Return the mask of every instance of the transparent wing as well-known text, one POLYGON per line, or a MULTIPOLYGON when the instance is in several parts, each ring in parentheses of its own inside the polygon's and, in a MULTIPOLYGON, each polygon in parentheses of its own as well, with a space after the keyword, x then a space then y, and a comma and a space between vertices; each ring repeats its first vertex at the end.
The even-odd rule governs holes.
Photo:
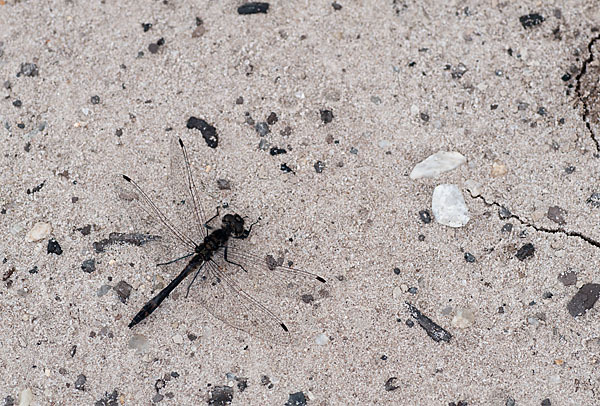
POLYGON ((312 273, 292 268, 275 265, 266 258, 234 249, 227 249, 227 261, 224 256, 226 248, 221 248, 205 266, 197 281, 198 285, 193 288, 193 296, 199 295, 203 305, 214 317, 231 326, 270 341, 284 344, 290 342, 290 334, 298 330, 300 325, 306 325, 301 320, 311 308, 312 303, 317 300, 328 296, 324 279, 312 273))
POLYGON ((197 184, 204 190, 202 183, 196 183, 193 178, 187 150, 181 139, 177 137, 173 137, 171 141, 170 150, 170 165, 169 184, 174 196, 175 202, 174 210, 182 225, 182 232, 200 242, 207 236, 207 229, 203 226, 207 220, 199 196, 196 185, 197 184))
POLYGON ((137 183, 125 175, 117 175, 114 182, 117 196, 121 203, 125 205, 128 214, 136 226, 143 226, 143 213, 151 218, 153 225, 158 227, 163 231, 164 237, 171 237, 177 245, 189 252, 194 250, 196 245, 194 241, 177 226, 174 225, 170 218, 165 215, 143 190, 139 186, 137 183))

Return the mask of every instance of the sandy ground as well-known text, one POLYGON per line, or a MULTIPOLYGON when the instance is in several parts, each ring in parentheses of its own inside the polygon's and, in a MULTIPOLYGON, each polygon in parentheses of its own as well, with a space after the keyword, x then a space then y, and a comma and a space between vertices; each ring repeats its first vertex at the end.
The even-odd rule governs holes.
POLYGON ((600 198, 591 198, 599 189, 598 79, 600 3, 589 1, 339 1, 335 9, 330 2, 273 2, 266 14, 238 15, 239 2, 173 1, 132 2, 70 1, 43 2, 0 0, 0 392, 0 404, 75 405, 223 404, 230 397, 233 405, 512 405, 600 405, 600 304, 575 319, 566 306, 582 285, 599 282, 600 198), (180 271, 153 266, 174 256, 163 243, 115 244, 98 253, 92 246, 114 232, 157 233, 150 222, 133 222, 126 202, 114 196, 114 174, 125 173, 137 180, 164 209, 179 198, 169 192, 169 145, 174 136, 186 142, 203 199, 214 205, 225 202, 251 219, 262 219, 247 242, 254 253, 280 257, 327 279, 326 288, 309 304, 298 302, 292 345, 282 345, 226 326, 203 308, 195 285, 186 299, 183 285, 147 319, 131 330, 126 325, 145 302, 180 271), (445 182, 460 186, 472 219, 461 229, 421 221, 419 211, 431 209, 432 188, 445 182), (435 179, 411 180, 408 175, 416 163, 441 150, 461 152, 468 163, 435 179), (432 340, 409 313, 407 301, 452 335, 450 342, 432 340), (199 130, 185 128, 190 115, 204 119, 218 130, 219 146, 210 149, 199 130), (37 222, 51 225, 51 232, 33 243, 26 238, 37 222), (277 118, 264 138, 254 128, 273 112, 277 118), (545 18, 539 25, 525 26, 518 18, 534 12, 545 18), (533 244, 534 254, 521 261, 515 255, 524 244, 533 244), (123 302, 114 288, 122 281, 133 288, 123 302), (50 238, 59 244, 63 254, 47 253, 50 238), (93 258, 96 270, 85 272, 81 264, 93 258), (321 109, 334 113, 331 122, 322 121, 321 109), (216 179, 227 179, 231 189, 219 189, 216 179), (287 154, 270 155, 270 147, 284 148, 287 154), (468 193, 477 184, 479 198, 468 193), (559 278, 566 271, 575 282, 559 278), (280 170, 284 162, 293 172, 280 170))

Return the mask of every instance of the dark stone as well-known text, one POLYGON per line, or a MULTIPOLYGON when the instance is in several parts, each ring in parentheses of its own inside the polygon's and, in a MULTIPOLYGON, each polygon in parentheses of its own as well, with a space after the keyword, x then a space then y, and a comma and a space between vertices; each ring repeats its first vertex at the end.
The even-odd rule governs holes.
POLYGON ((452 69, 451 75, 453 79, 460 79, 468 70, 468 69, 464 64, 460 63, 457 66, 452 69))
POLYGON ((130 295, 132 288, 132 286, 128 284, 128 283, 124 281, 120 281, 117 285, 113 287, 119 298, 122 303, 126 303, 130 295))
POLYGON ((504 220, 510 218, 512 214, 506 207, 502 206, 498 209, 498 214, 499 218, 504 220))
POLYGON ((157 403, 161 402, 164 398, 164 395, 160 394, 161 393, 157 393, 153 396, 152 401, 153 403, 157 403))
POLYGON ((231 188, 230 182, 228 180, 220 178, 221 179, 217 179, 217 185, 220 190, 230 190, 231 188))
POLYGON ((510 233, 512 231, 513 227, 514 226, 510 223, 506 223, 502 228, 501 231, 503 232, 510 233))
POLYGON ((506 399, 505 406, 515 406, 516 404, 515 400, 513 398, 509 397, 506 399))
POLYGON ((318 173, 322 173, 325 167, 325 164, 321 161, 316 161, 314 165, 315 171, 318 173))
POLYGON ((420 113, 420 117, 423 122, 428 122, 430 118, 428 114, 426 113, 420 113))
POLYGON ((49 254, 53 253, 52 254, 60 255, 64 252, 63 251, 58 242, 53 238, 48 241, 47 249, 47 253, 49 254))
POLYGON ((37 65, 33 63, 21 63, 19 72, 17 73, 17 77, 21 76, 21 75, 29 77, 39 76, 39 71, 37 65))
POLYGON ((600 193, 592 193, 592 195, 587 199, 587 203, 591 205, 596 208, 600 208, 600 193))
POLYGON ((543 107, 539 107, 537 111, 537 115, 538 114, 542 116, 546 116, 547 114, 547 110, 543 107))
POLYGON ((417 294, 418 288, 416 287, 411 287, 408 289, 408 293, 412 294, 414 294, 412 295, 417 294))
POLYGON ((89 224, 84 226, 78 231, 80 231, 82 235, 86 236, 90 234, 91 232, 91 224, 90 226, 89 224))
POLYGON ((577 280, 577 274, 576 272, 572 270, 568 270, 559 274, 557 279, 565 286, 571 286, 576 284, 577 280))
POLYGON ((195 129, 200 130, 205 141, 207 145, 211 148, 216 148, 218 145, 218 136, 215 127, 211 125, 204 120, 191 116, 188 120, 186 124, 188 129, 195 129))
POLYGON ((270 133, 270 129, 268 123, 266 122, 260 122, 256 124, 255 128, 261 137, 264 137, 270 133))
POLYGON ((547 399, 542 400, 541 405, 542 406, 551 406, 551 402, 549 398, 545 398, 547 399))
POLYGON ((437 342, 443 341, 449 343, 452 337, 450 333, 438 325, 429 318, 421 313, 418 309, 411 304, 405 301, 411 315, 433 340, 437 342))
POLYGON ((95 259, 90 259, 83 261, 83 262, 81 266, 82 270, 87 273, 91 273, 95 271, 95 259))
POLYGON ((565 173, 568 174, 572 174, 576 169, 576 167, 574 166, 569 166, 565 168, 565 173))
POLYGON ((255 14, 262 13, 266 14, 269 8, 269 3, 263 2, 249 2, 237 8, 238 14, 243 15, 255 14))
POLYGON ((96 95, 92 96, 90 100, 91 104, 96 105, 100 103, 100 97, 96 95))
POLYGON ((152 26, 152 23, 141 23, 141 27, 142 26, 144 32, 146 32, 150 30, 152 26))
POLYGON ((281 154, 286 154, 287 152, 286 150, 282 148, 272 147, 269 152, 271 153, 269 154, 273 156, 281 154))
POLYGON ((394 274, 398 275, 402 272, 401 271, 400 269, 396 267, 396 269, 395 267, 393 271, 394 273, 394 274))
POLYGON ((535 249, 532 243, 527 243, 520 248, 516 254, 516 257, 521 261, 523 261, 529 257, 533 256, 535 249))
POLYGON ((120 406, 119 399, 118 401, 119 394, 116 389, 111 393, 105 392, 105 393, 104 397, 94 403, 94 406, 120 406))
POLYGON ((233 398, 233 388, 228 386, 215 386, 209 393, 209 399, 208 404, 216 406, 222 406, 229 405, 233 398))
POLYGON ((85 384, 87 379, 85 375, 81 374, 77 377, 77 378, 74 384, 75 388, 79 390, 84 391, 85 389, 85 384))
POLYGON ((155 54, 157 53, 159 49, 159 45, 155 43, 151 43, 150 45, 149 43, 148 49, 150 53, 155 54))
POLYGON ((531 14, 520 16, 519 20, 524 28, 530 28, 536 26, 540 24, 545 20, 544 17, 537 13, 531 13, 531 14))
POLYGON ((407 319, 405 323, 407 327, 408 326, 410 328, 414 327, 414 322, 412 320, 408 319, 407 319))
POLYGON ((267 120, 266 120, 269 125, 271 125, 275 124, 278 120, 277 114, 273 112, 271 112, 267 118, 267 120))
POLYGON ((309 304, 315 301, 313 294, 304 294, 301 296, 301 300, 305 303, 309 304))
POLYGON ((569 302, 567 305, 567 308, 570 314, 574 317, 580 316, 586 313, 586 311, 593 307, 600 296, 600 284, 592 283, 587 283, 582 286, 569 302))
POLYGON ((14 100, 12 104, 13 104, 13 106, 18 108, 22 106, 22 104, 21 100, 17 99, 15 100, 14 100))
POLYGON ((298 393, 294 393, 290 394, 288 399, 284 406, 306 406, 307 402, 307 400, 303 392, 296 392, 298 393))
POLYGON ((385 390, 389 392, 400 388, 400 386, 396 385, 395 385, 397 378, 398 377, 390 377, 385 383, 385 390))
POLYGON ((244 102, 244 100, 242 96, 240 96, 236 99, 235 103, 238 105, 242 105, 244 102))
POLYGON ((565 225, 566 223, 564 216, 567 212, 565 210, 558 206, 551 206, 553 207, 549 207, 547 214, 548 219, 560 225, 565 225))
POLYGON ((342 9, 342 5, 341 5, 338 3, 334 1, 332 4, 333 9, 336 11, 338 11, 342 9))
POLYGON ((123 134, 123 130, 120 128, 115 131, 115 135, 118 137, 121 137, 123 134))
POLYGON ((247 389, 248 385, 248 378, 236 377, 237 385, 238 389, 240 392, 244 392, 247 389))
POLYGON ((565 82, 570 80, 572 76, 570 75, 572 74, 566 73, 560 78, 565 82))
POLYGON ((431 223, 432 217, 431 219, 431 215, 428 210, 422 210, 420 211, 419 212, 419 216, 422 222, 426 224, 427 224, 431 223))
POLYGON ((11 396, 9 395, 5 397, 4 402, 4 406, 14 406, 15 404, 15 399, 11 396))
POLYGON ((324 109, 326 110, 320 110, 320 116, 322 121, 326 124, 332 122, 332 121, 334 117, 333 112, 330 110, 324 109))
POLYGON ((467 252, 467 253, 464 254, 464 258, 466 262, 471 263, 475 262, 476 260, 476 258, 471 254, 467 252))

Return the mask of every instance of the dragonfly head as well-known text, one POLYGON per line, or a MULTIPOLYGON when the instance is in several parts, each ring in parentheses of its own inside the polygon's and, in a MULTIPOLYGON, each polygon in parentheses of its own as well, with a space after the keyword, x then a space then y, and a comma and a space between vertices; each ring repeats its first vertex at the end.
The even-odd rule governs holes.
POLYGON ((234 237, 239 237, 244 236, 246 232, 244 228, 244 219, 240 215, 236 214, 226 214, 222 219, 222 224, 223 228, 229 229, 234 237))

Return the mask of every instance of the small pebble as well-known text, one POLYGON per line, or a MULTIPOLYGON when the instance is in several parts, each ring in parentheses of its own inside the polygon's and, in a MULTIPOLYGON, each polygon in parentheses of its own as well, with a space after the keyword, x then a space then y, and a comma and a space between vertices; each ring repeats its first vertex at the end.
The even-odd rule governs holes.
POLYGON ((384 386, 386 391, 393 391, 399 388, 401 387, 397 385, 396 384, 397 378, 395 377, 391 377, 386 381, 384 386))
POLYGON ((439 151, 417 164, 410 173, 409 177, 413 180, 424 178, 435 178, 443 173, 454 169, 460 166, 466 162, 466 158, 462 154, 452 151, 453 152, 439 151))
POLYGON ((26 237, 26 241, 30 242, 34 242, 42 240, 48 237, 52 231, 52 227, 50 223, 40 222, 35 223, 31 230, 27 233, 26 237))
POLYGON ((17 99, 15 100, 14 100, 12 104, 13 104, 13 106, 18 108, 22 106, 22 104, 21 100, 17 99))
POLYGON ((32 403, 34 398, 32 390, 29 388, 25 388, 27 389, 22 390, 19 396, 19 406, 30 406, 32 403))
POLYGON ((146 32, 150 30, 152 26, 152 23, 141 23, 141 27, 142 26, 144 32, 146 32))
POLYGON ((154 403, 158 403, 164 399, 164 395, 160 394, 161 393, 157 393, 153 396, 152 401, 154 403))
POLYGON ((467 207, 461 192, 456 185, 448 184, 437 185, 433 192, 432 201, 432 211, 435 219, 438 223, 455 228, 462 227, 467 224, 470 219, 467 207))
POLYGON ((269 8, 269 3, 263 2, 250 2, 238 7, 238 14, 242 15, 246 15, 262 13, 266 14, 269 8))
POLYGON ((211 148, 216 148, 218 145, 218 135, 215 127, 210 124, 206 121, 202 119, 191 116, 186 123, 186 127, 189 129, 196 129, 200 131, 207 145, 211 148))
POLYGON ((268 123, 266 122, 260 122, 256 124, 255 129, 261 137, 264 137, 270 133, 270 129, 268 123))
POLYGON ((537 13, 530 13, 532 14, 524 15, 518 18, 524 29, 525 28, 530 28, 536 26, 540 24, 545 20, 544 17, 537 13))
POLYGON ((47 253, 49 254, 53 254, 60 255, 64 252, 63 251, 58 242, 54 239, 50 239, 48 242, 47 249, 47 253))
POLYGON ((516 257, 521 261, 523 261, 528 258, 532 256, 533 256, 535 249, 532 243, 527 243, 520 248, 516 254, 516 257))
POLYGON ((231 185, 229 181, 225 179, 219 178, 221 179, 217 179, 217 185, 220 190, 229 190, 231 189, 231 185))
POLYGON ((101 297, 105 295, 109 292, 112 287, 112 286, 104 284, 98 289, 97 294, 98 297, 101 297))
POLYGON ((21 63, 19 72, 17 75, 18 77, 22 75, 29 77, 39 76, 39 71, 37 65, 33 63, 21 63))
POLYGON ((320 110, 320 116, 322 121, 326 124, 332 122, 332 121, 334 117, 333 112, 330 110, 324 109, 326 110, 320 110))
POLYGON ((100 103, 100 97, 96 95, 92 96, 90 100, 91 104, 96 105, 100 103))
POLYGON ((81 266, 81 268, 84 272, 89 273, 91 273, 95 271, 95 259, 87 259, 89 260, 84 260, 81 266))
POLYGON ((458 328, 466 328, 472 326, 475 318, 473 312, 467 309, 461 308, 457 308, 451 322, 451 326, 458 328))
POLYGON ((289 395, 288 399, 284 405, 285 406, 305 406, 307 405, 307 401, 306 397, 303 392, 298 392, 296 393, 289 394, 289 395))
POLYGON ((267 122, 268 125, 272 125, 276 123, 278 120, 277 114, 273 112, 271 112, 267 118, 266 122, 267 122))
POLYGON ((122 303, 126 303, 130 295, 132 288, 133 287, 126 282, 122 280, 117 284, 117 285, 113 287, 113 289, 117 294, 119 298, 122 303))
POLYGON ((545 398, 547 399, 542 400, 541 405, 542 406, 551 406, 551 402, 549 398, 545 398))
POLYGON ((428 224, 431 223, 431 216, 428 210, 422 210, 420 211, 419 212, 419 216, 421 220, 424 224, 428 224))
POLYGON ((584 315, 589 309, 593 308, 595 304, 600 296, 600 284, 594 283, 585 283, 572 298, 567 305, 567 309, 572 316, 576 317, 584 315))
POLYGON ((503 220, 508 219, 512 216, 512 213, 508 209, 503 206, 501 206, 498 210, 498 214, 499 218, 503 220))
POLYGON ((508 171, 508 169, 505 164, 500 161, 494 161, 492 165, 491 174, 492 177, 500 177, 505 175, 508 171))
POLYGON ((326 334, 322 333, 316 336, 315 341, 317 344, 318 345, 322 346, 328 344, 330 340, 328 336, 326 334))
POLYGON ((332 4, 333 9, 336 11, 338 11, 342 9, 342 5, 341 5, 338 3, 334 1, 332 4))
POLYGON ((559 274, 557 279, 565 286, 572 286, 576 284, 577 280, 577 274, 575 271, 571 270, 567 270, 559 274))
POLYGON ((145 352, 146 348, 147 350, 150 343, 148 339, 144 336, 140 334, 135 334, 129 339, 128 348, 137 350, 137 351, 141 352, 145 352))
POLYGON ((565 225, 566 223, 564 216, 566 215, 566 211, 560 207, 558 206, 551 206, 553 207, 549 207, 547 214, 547 218, 556 223, 560 225, 565 225))
POLYGON ((266 138, 261 138, 259 142, 258 149, 267 151, 265 150, 269 149, 270 144, 267 140, 266 138))
POLYGON ((77 377, 77 378, 74 384, 75 388, 79 390, 84 391, 85 389, 85 384, 87 379, 85 375, 81 374, 77 377))
POLYGON ((318 173, 322 173, 325 167, 325 164, 321 161, 316 161, 314 165, 315 171, 318 173))
POLYGON ((242 96, 240 96, 236 99, 235 103, 238 105, 242 105, 244 102, 244 100, 242 96))

